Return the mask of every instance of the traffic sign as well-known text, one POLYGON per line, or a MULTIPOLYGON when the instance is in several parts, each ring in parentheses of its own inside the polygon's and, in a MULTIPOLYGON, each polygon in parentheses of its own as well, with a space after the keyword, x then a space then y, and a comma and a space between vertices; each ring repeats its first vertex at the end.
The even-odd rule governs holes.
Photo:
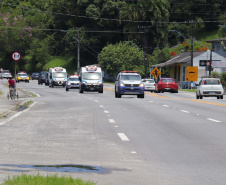
POLYGON ((156 66, 151 72, 151 75, 155 78, 157 78, 161 73, 156 66))
POLYGON ((15 62, 16 61, 20 60, 21 56, 19 52, 15 52, 12 54, 12 58, 15 62))
POLYGON ((186 81, 197 81, 198 71, 198 67, 187 66, 186 73, 186 81))

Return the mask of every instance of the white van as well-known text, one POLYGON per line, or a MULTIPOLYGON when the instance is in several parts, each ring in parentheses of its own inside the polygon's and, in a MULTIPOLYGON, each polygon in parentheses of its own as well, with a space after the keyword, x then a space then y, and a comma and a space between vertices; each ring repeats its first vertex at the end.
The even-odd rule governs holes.
POLYGON ((65 68, 59 67, 53 67, 55 68, 50 68, 49 71, 48 79, 49 81, 49 87, 60 86, 61 86, 65 87, 66 85, 67 77, 67 73, 65 68))
POLYGON ((102 71, 100 67, 94 66, 87 66, 85 67, 81 67, 80 74, 80 78, 79 76, 80 82, 79 89, 80 93, 83 93, 83 91, 96 91, 100 93, 103 93, 103 84, 102 71))

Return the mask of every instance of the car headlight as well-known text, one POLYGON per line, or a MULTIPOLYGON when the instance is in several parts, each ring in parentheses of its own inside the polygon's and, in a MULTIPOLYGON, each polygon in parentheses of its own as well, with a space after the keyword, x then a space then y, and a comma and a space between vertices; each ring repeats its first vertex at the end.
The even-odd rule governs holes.
POLYGON ((120 85, 120 87, 125 87, 125 84, 121 82, 120 85))
POLYGON ((88 83, 86 81, 82 81, 83 85, 84 84, 88 83))
POLYGON ((99 81, 98 84, 101 85, 102 83, 102 81, 99 81))
POLYGON ((71 83, 68 83, 68 85, 71 85, 71 83))
POLYGON ((138 86, 140 87, 144 87, 144 84, 142 83, 138 86))

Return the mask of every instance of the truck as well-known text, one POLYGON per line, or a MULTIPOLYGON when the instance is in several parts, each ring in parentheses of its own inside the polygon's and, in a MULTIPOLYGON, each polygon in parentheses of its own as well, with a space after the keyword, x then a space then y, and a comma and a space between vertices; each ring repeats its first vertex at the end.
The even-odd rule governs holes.
POLYGON ((85 91, 95 91, 101 93, 103 93, 103 78, 102 71, 100 67, 94 66, 90 65, 92 66, 81 67, 80 71, 80 75, 79 79, 80 81, 79 88, 79 92, 82 93, 85 91))
POLYGON ((52 88, 55 86, 61 86, 65 87, 66 86, 67 76, 67 72, 65 68, 59 67, 53 67, 55 68, 50 68, 49 71, 48 79, 49 83, 49 87, 53 87, 52 88))

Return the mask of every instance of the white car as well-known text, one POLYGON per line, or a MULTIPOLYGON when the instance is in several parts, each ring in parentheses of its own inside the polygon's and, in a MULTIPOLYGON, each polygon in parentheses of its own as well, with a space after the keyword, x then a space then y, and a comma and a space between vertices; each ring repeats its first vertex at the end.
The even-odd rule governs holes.
POLYGON ((202 99, 204 97, 217 97, 217 99, 223 99, 224 90, 220 80, 219 78, 202 78, 200 82, 198 88, 197 86, 196 97, 198 99, 202 99))
POLYGON ((11 77, 12 77, 11 72, 8 70, 4 70, 2 73, 1 79, 2 78, 7 78, 7 79, 11 77))
POLYGON ((145 87, 145 91, 149 91, 154 92, 156 87, 155 88, 156 84, 154 80, 155 79, 143 79, 142 82, 143 82, 145 87))

